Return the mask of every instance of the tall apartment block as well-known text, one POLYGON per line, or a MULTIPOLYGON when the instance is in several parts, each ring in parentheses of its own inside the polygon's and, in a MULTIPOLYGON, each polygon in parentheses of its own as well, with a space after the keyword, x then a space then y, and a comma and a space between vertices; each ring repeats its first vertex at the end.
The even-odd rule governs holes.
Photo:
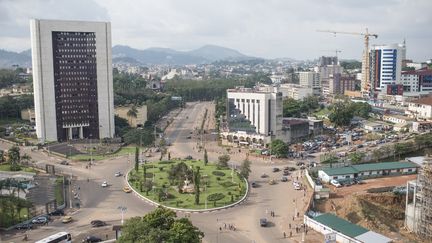
POLYGON ((378 45, 371 48, 369 56, 370 60, 370 82, 372 91, 380 91, 387 92, 387 86, 392 85, 401 84, 402 59, 404 58, 406 50, 404 44, 392 44, 390 45, 378 45))
POLYGON ((37 135, 40 142, 55 141, 63 141, 88 138, 93 139, 112 138, 114 134, 114 114, 112 68, 111 47, 111 34, 110 23, 102 22, 67 21, 49 20, 36 20, 30 20, 35 110, 37 135))

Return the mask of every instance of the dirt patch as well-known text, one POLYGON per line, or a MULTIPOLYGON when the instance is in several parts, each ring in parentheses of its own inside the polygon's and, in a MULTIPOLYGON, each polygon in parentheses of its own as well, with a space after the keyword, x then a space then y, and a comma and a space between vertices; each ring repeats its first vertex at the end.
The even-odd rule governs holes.
POLYGON ((394 239, 394 242, 424 242, 404 229, 405 195, 397 195, 392 192, 372 193, 368 193, 366 189, 397 186, 405 186, 407 181, 415 179, 416 175, 403 176, 383 178, 367 180, 366 184, 340 188, 332 188, 331 199, 319 201, 316 205, 318 211, 323 212, 331 212, 351 222, 394 239))

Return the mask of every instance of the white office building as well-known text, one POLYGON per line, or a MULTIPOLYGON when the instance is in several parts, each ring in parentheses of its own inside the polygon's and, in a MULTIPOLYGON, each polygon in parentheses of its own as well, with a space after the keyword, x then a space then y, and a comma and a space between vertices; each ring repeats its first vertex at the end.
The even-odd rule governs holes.
POLYGON ((279 86, 279 90, 282 94, 283 98, 292 98, 296 100, 302 100, 307 97, 310 96, 314 95, 314 93, 312 87, 308 86, 304 86, 295 84, 282 84, 279 86))
POLYGON ((370 51, 370 82, 372 90, 387 92, 387 86, 390 85, 401 84, 400 79, 401 79, 402 61, 406 52, 404 44, 392 44, 390 45, 377 45, 372 47, 370 51))
MULTIPOLYGON (((276 87, 270 87, 276 89, 272 91, 263 91, 247 88, 239 88, 227 90, 228 106, 237 109, 251 124, 251 126, 255 127, 255 132, 262 135, 275 137, 278 138, 282 135, 281 131, 282 127, 282 94, 278 92, 276 87)), ((232 115, 232 111, 228 110, 228 114, 232 115)))
POLYGON ((37 135, 40 142, 55 141, 64 141, 75 139, 91 138, 95 139, 110 138, 114 137, 114 113, 111 44, 111 28, 109 22, 62 21, 54 20, 30 20, 35 110, 37 135))

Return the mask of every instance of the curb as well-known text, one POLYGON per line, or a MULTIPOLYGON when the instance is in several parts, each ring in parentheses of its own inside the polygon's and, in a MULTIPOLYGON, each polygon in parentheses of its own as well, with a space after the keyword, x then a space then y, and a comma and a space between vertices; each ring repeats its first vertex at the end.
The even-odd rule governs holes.
POLYGON ((156 207, 161 206, 172 210, 176 212, 193 213, 206 213, 227 209, 233 207, 242 203, 245 201, 249 194, 249 185, 247 179, 243 178, 243 179, 246 183, 246 192, 244 196, 238 201, 228 205, 220 207, 207 209, 191 209, 177 208, 163 205, 156 202, 143 196, 134 189, 130 184, 128 180, 129 176, 129 173, 133 170, 131 169, 127 172, 126 178, 126 182, 129 188, 133 190, 134 195, 140 198, 147 203, 156 207))

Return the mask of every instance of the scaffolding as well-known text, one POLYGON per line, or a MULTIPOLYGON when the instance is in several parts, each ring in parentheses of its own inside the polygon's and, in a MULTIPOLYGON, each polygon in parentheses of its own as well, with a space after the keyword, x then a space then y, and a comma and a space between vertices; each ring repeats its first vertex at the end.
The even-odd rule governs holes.
POLYGON ((417 234, 421 237, 425 239, 432 239, 432 159, 430 158, 426 160, 425 159, 423 167, 418 177, 417 181, 418 191, 417 196, 419 204, 420 213, 417 224, 417 234))

